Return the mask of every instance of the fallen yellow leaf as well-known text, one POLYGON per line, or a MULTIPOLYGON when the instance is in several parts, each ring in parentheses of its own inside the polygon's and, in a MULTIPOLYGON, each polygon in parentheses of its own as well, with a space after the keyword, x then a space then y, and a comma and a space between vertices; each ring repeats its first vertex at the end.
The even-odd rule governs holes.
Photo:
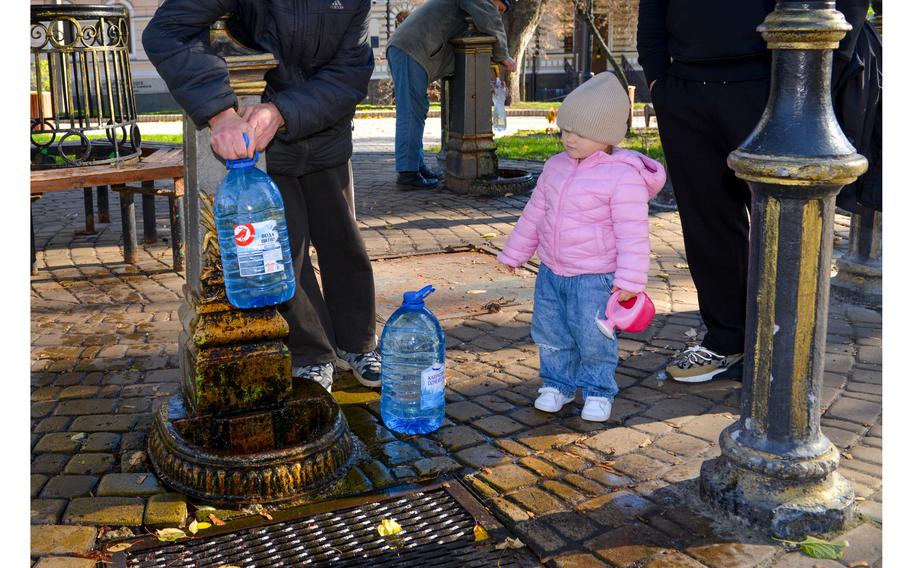
POLYGON ((378 533, 383 537, 387 536, 391 536, 399 533, 403 531, 402 527, 394 520, 390 519, 383 519, 377 528, 378 533))
POLYGON ((494 238, 498 236, 498 234, 494 232, 492 232, 490 233, 483 234, 482 233, 481 238, 490 239, 494 238))
POLYGON ((115 553, 124 551, 130 548, 134 543, 124 542, 122 543, 118 543, 111 546, 107 548, 107 552, 111 553, 115 553))
POLYGON ((155 534, 156 538, 160 541, 166 542, 178 540, 182 538, 187 538, 186 533, 182 530, 178 528, 166 528, 157 530, 155 534))
POLYGON ((482 541, 486 540, 490 538, 488 533, 480 524, 475 524, 474 531, 475 541, 482 541))

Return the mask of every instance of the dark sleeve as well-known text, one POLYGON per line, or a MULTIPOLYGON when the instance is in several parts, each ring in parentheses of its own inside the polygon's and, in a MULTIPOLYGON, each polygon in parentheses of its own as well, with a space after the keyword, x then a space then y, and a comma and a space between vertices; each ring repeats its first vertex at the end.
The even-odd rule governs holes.
POLYGON ((870 5, 870 0, 836 0, 836 9, 844 15, 847 21, 852 26, 852 30, 848 32, 845 37, 840 43, 838 48, 835 52, 835 57, 847 60, 851 59, 854 52, 858 36, 869 9, 870 5))
POLYGON ((157 10, 142 35, 143 46, 150 60, 167 85, 171 94, 199 129, 204 127, 211 117, 228 108, 237 107, 238 100, 230 86, 227 68, 223 59, 214 53, 208 42, 209 28, 218 18, 236 10, 236 0, 166 0, 157 10))
POLYGON ((462 9, 472 17, 475 25, 480 32, 495 37, 496 42, 493 47, 493 62, 503 62, 509 58, 508 43, 501 15, 496 6, 491 0, 462 0, 461 5, 462 9))
POLYGON ((639 63, 642 67, 648 84, 657 79, 663 78, 671 62, 668 50, 668 34, 665 21, 669 0, 640 0, 637 34, 637 47, 639 63))
POLYGON ((332 59, 303 83, 272 94, 270 99, 278 108, 285 120, 286 133, 280 135, 281 139, 294 140, 306 137, 334 125, 343 117, 353 114, 357 104, 367 95, 369 82, 374 68, 374 57, 369 41, 369 24, 370 0, 359 0, 358 10, 353 16, 332 59))

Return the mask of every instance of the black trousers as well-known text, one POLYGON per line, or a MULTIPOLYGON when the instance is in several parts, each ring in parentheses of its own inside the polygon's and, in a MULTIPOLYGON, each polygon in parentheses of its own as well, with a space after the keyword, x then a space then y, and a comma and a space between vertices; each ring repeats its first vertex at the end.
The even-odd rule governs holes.
POLYGON ((351 182, 347 163, 335 167, 298 177, 270 174, 280 190, 284 202, 297 288, 293 299, 279 306, 279 311, 289 324, 290 330, 288 345, 292 355, 292 365, 296 367, 335 361, 335 346, 350 352, 366 352, 375 348, 375 293, 371 263, 344 191, 351 182), (311 243, 317 252, 322 286, 321 290, 308 253, 311 243))
POLYGON ((696 287, 701 315, 708 330, 701 345, 722 355, 743 353, 748 259, 750 192, 746 183, 738 178, 726 164, 727 156, 745 140, 758 123, 766 104, 770 80, 715 83, 687 80, 669 76, 654 85, 652 94, 661 138, 681 221, 688 265, 696 287))

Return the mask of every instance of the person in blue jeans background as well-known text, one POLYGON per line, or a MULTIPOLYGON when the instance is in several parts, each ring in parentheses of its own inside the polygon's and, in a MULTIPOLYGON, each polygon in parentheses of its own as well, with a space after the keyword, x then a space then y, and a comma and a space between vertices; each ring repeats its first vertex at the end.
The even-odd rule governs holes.
POLYGON ((506 36, 501 17, 511 6, 511 0, 428 0, 405 19, 390 37, 387 58, 394 85, 396 104, 395 162, 398 185, 405 189, 433 188, 437 185, 441 174, 431 170, 424 164, 423 147, 423 133, 429 105, 427 90, 429 83, 454 73, 454 50, 449 40, 467 34, 466 16, 471 16, 477 29, 482 33, 497 38, 493 50, 493 60, 513 72, 517 66, 509 54, 506 36))

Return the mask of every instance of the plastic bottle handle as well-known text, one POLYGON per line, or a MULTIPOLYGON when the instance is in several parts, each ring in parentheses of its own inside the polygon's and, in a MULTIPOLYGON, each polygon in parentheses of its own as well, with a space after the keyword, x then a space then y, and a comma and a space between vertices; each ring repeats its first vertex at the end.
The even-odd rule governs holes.
MULTIPOLYGON (((243 131, 242 135, 245 145, 245 146, 248 150, 249 147, 249 138, 247 133, 243 131)), ((255 162, 254 163, 258 161, 259 157, 259 155, 258 151, 254 151, 254 155, 251 159, 255 162)), ((250 158, 245 158, 248 159, 250 158)))
POLYGON ((432 285, 428 285, 418 290, 417 297, 421 300, 423 300, 435 291, 435 289, 432 285))

